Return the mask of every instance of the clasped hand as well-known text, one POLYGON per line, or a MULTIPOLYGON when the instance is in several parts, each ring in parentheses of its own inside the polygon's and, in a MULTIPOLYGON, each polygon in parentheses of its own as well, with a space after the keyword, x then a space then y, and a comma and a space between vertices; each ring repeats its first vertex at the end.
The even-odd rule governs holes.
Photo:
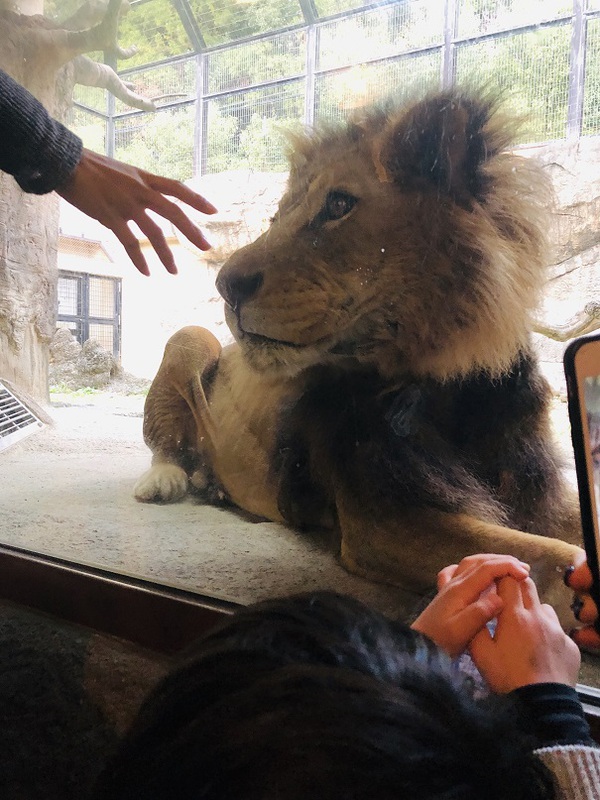
POLYGON ((492 691, 498 693, 506 693, 522 686, 535 683, 556 682, 574 686, 577 680, 581 659, 579 649, 573 640, 563 632, 557 616, 551 606, 541 603, 535 584, 529 576, 529 566, 510 556, 483 554, 467 557, 457 565, 448 566, 438 574, 438 594, 411 626, 428 636, 453 657, 467 650, 492 691), (493 634, 487 626, 494 618, 496 622, 493 634))

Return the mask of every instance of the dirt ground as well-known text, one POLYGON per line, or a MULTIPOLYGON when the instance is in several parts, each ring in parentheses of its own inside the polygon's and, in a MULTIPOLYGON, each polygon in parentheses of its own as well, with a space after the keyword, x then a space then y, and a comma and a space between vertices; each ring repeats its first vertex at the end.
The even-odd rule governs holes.
POLYGON ((388 612, 408 613, 420 598, 350 576, 341 566, 330 544, 322 534, 299 534, 275 523, 251 521, 232 511, 201 505, 191 497, 174 504, 141 504, 133 498, 133 485, 150 464, 150 454, 142 439, 143 396, 104 392, 98 393, 52 394, 52 406, 47 409, 55 424, 0 454, 0 507, 3 541, 32 550, 230 600, 245 603, 269 596, 317 588, 330 588, 350 592, 388 612))

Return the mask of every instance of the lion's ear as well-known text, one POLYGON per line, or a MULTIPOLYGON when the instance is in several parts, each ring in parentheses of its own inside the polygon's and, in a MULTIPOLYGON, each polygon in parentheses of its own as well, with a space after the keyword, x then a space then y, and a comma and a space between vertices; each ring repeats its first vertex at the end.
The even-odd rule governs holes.
POLYGON ((486 177, 481 167, 484 162, 509 143, 510 135, 499 135, 498 126, 491 124, 495 104, 490 100, 482 100, 448 92, 427 99, 404 111, 389 117, 380 142, 380 150, 376 159, 380 177, 401 184, 406 188, 423 189, 434 186, 439 193, 448 195, 459 203, 469 205, 473 197, 483 201, 486 188, 486 177))

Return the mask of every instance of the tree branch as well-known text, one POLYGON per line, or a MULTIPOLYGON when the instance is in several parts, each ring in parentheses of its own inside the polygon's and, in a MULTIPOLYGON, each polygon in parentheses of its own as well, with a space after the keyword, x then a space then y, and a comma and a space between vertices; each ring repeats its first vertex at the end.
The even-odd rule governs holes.
POLYGON ((585 335, 600 328, 600 302, 593 301, 586 304, 583 310, 579 312, 570 320, 563 325, 553 326, 548 325, 540 321, 535 322, 533 328, 534 332, 538 333, 558 342, 565 342, 573 338, 585 335))
POLYGON ((102 50, 110 53, 119 58, 129 58, 137 52, 136 47, 120 48, 117 41, 119 17, 124 0, 109 0, 103 19, 99 24, 85 30, 65 30, 66 48, 71 54, 66 60, 70 60, 76 56, 96 50, 102 50))
POLYGON ((74 75, 75 82, 82 85, 96 87, 108 90, 117 98, 128 105, 147 111, 156 111, 156 106, 154 102, 133 91, 134 84, 123 81, 109 65, 98 63, 86 56, 80 55, 73 60, 75 70, 74 75))

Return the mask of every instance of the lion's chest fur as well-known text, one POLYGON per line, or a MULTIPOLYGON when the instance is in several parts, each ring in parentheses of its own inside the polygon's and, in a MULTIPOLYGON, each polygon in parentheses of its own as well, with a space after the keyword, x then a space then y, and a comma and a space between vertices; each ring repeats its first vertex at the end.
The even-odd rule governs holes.
POLYGON ((218 436, 215 472, 234 502, 254 514, 300 527, 336 520, 336 491, 352 492, 374 515, 399 513, 408 506, 428 506, 547 533, 552 522, 540 510, 540 498, 546 498, 558 469, 556 459, 548 445, 545 424, 547 388, 532 360, 522 352, 503 379, 491 380, 479 374, 456 382, 409 380, 391 388, 374 370, 344 370, 316 366, 291 381, 248 369, 236 344, 223 352, 211 394, 210 405, 218 436))
POLYGON ((276 441, 281 408, 290 394, 291 388, 287 382, 269 378, 248 368, 237 345, 232 345, 223 349, 210 394, 210 410, 216 432, 214 472, 235 504, 251 513, 276 521, 283 521, 277 505, 277 490, 272 468, 271 457, 276 441))

